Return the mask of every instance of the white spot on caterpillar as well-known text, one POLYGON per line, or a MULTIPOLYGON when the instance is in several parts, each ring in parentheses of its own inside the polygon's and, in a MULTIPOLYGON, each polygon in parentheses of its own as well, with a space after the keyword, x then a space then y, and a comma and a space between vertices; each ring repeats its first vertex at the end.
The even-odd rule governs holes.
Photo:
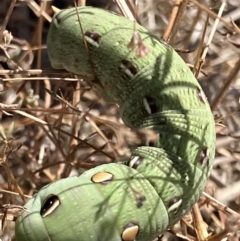
POLYGON ((126 60, 122 60, 120 66, 119 65, 119 70, 125 73, 128 77, 133 78, 137 73, 138 72, 136 68, 131 62, 132 61, 126 60))
POLYGON ((99 46, 99 44, 89 37, 88 36, 84 36, 85 40, 90 44, 98 48, 99 46))
POLYGON ((48 196, 47 197, 44 201, 40 211, 40 215, 43 217, 45 217, 49 215, 55 211, 60 205, 61 203, 58 197, 58 196, 52 194, 48 196))
POLYGON ((179 199, 179 200, 171 205, 168 209, 169 212, 173 211, 177 209, 178 209, 182 202, 182 199, 179 199))
POLYGON ((140 165, 143 160, 143 158, 139 156, 135 156, 131 157, 131 158, 128 163, 128 166, 135 169, 140 165))
POLYGON ((93 46, 97 47, 98 49, 99 45, 99 41, 101 37, 98 33, 90 32, 91 31, 86 31, 84 35, 85 40, 90 44, 93 46))
POLYGON ((143 99, 143 104, 145 109, 148 114, 151 114, 152 113, 151 110, 150 106, 146 98, 143 99))
POLYGON ((126 75, 127 75, 131 78, 135 77, 134 76, 128 68, 127 68, 122 64, 121 63, 120 67, 126 75))

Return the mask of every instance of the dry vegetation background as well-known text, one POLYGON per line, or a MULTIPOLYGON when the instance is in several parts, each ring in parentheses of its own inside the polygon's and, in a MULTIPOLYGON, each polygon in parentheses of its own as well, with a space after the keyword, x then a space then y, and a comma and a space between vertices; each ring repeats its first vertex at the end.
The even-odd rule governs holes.
MULTIPOLYGON (((32 195, 44 185, 57 179, 79 174, 85 170, 100 164, 113 161, 117 156, 126 154, 128 145, 132 145, 142 138, 142 133, 134 134, 122 124, 117 107, 101 100, 86 81, 78 80, 76 76, 66 73, 54 72, 51 68, 46 49, 46 35, 52 15, 51 4, 61 9, 74 5, 72 0, 45 1, 17 0, 0 0, 0 7, 0 171, 0 212, 1 226, 0 237, 4 240, 14 240, 14 222, 22 206, 29 197, 24 195, 32 195)), ((170 39, 169 43, 177 50, 195 72, 202 66, 198 78, 208 98, 215 116, 217 136, 215 164, 205 191, 215 198, 202 197, 199 203, 203 222, 197 208, 193 210, 194 223, 191 215, 185 217, 180 226, 178 225, 164 235, 164 240, 203 240, 209 235, 208 240, 240 240, 239 228, 240 196, 240 162, 239 127, 240 123, 239 106, 239 73, 240 63, 239 56, 240 38, 238 26, 240 26, 240 0, 205 0, 192 1, 164 0, 139 0, 137 11, 132 0, 127 7, 135 12, 138 21, 161 38, 170 39), (218 25, 215 25, 218 13, 221 17, 218 25), (199 234, 197 239, 194 230, 199 234), (180 8, 175 7, 181 2, 180 8)), ((121 13, 117 5, 125 1, 85 1, 89 5, 108 8, 121 13)), ((84 4, 83 0, 78 4, 84 4)))

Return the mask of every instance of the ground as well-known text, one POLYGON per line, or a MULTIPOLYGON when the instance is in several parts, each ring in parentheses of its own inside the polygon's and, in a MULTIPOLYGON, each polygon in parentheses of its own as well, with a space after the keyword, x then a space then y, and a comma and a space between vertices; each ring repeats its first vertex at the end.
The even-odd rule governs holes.
MULTIPOLYGON (((56 1, 16 1, 2 0, 0 4, 0 161, 1 168, 0 179, 1 219, 2 223, 1 236, 2 240, 14 240, 14 222, 25 201, 44 185, 61 178, 80 174, 85 170, 95 166, 113 161, 116 157, 129 154, 128 147, 134 145, 148 133, 133 133, 122 123, 117 105, 107 104, 92 90, 92 86, 86 80, 76 81, 76 76, 68 73, 53 71, 47 54, 46 37, 53 12, 51 6, 66 8, 73 5, 73 1, 68 0, 56 1)), ((240 123, 239 108, 239 76, 240 62, 239 57, 240 37, 240 14, 239 0, 218 1, 210 0, 189 1, 139 0, 137 8, 133 1, 126 1, 132 4, 125 5, 125 0, 114 3, 110 1, 87 1, 86 4, 105 8, 121 13, 119 5, 130 18, 126 10, 130 10, 139 22, 160 38, 164 38, 179 53, 196 75, 205 92, 215 117, 217 138, 216 145, 216 155, 213 169, 203 196, 199 201, 200 214, 197 207, 183 219, 181 233, 179 224, 165 234, 162 240, 239 240, 240 163, 239 128, 240 123), (184 223, 189 226, 187 234, 182 231, 187 229, 184 223), (193 232, 192 224, 199 236, 193 232)), ((86 1, 77 1, 82 5, 86 1)))

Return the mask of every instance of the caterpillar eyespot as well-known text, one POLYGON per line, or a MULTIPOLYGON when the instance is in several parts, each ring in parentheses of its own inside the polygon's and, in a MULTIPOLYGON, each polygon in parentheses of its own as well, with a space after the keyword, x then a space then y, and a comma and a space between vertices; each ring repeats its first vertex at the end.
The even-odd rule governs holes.
POLYGON ((87 42, 94 46, 95 47, 99 47, 99 43, 101 36, 99 34, 88 31, 86 32, 85 32, 84 36, 87 42))
POLYGON ((119 71, 121 71, 125 73, 127 77, 131 78, 135 77, 133 76, 136 75, 138 71, 137 70, 135 67, 130 61, 126 60, 122 60, 119 68, 119 71))
POLYGON ((93 80, 97 90, 100 85, 102 97, 116 103, 120 108, 124 123, 133 129, 144 128, 151 129, 157 133, 159 140, 131 149, 132 157, 127 159, 122 163, 117 162, 98 166, 85 172, 78 177, 71 177, 54 182, 39 191, 25 206, 28 211, 23 211, 16 222, 16 241, 39 241, 43 240, 60 241, 72 240, 91 241, 107 240, 116 241, 151 241, 182 218, 198 200, 206 184, 207 179, 211 171, 215 153, 215 123, 207 100, 198 82, 188 67, 181 58, 172 48, 152 34, 143 27, 123 17, 104 10, 88 7, 79 7, 77 11, 81 20, 80 28, 75 8, 60 11, 54 17, 49 30, 47 42, 49 56, 52 66, 57 69, 62 69, 93 80), (53 198, 54 203, 50 200, 50 209, 48 209, 48 197, 53 198))
POLYGON ((128 166, 134 168, 135 169, 143 162, 143 158, 138 156, 132 156, 131 158, 127 163, 128 166))
POLYGON ((59 206, 61 204, 59 198, 55 195, 52 194, 48 196, 44 201, 40 211, 40 214, 43 218, 49 215, 55 211, 59 206))
POLYGON ((132 241, 136 239, 134 238, 136 238, 139 231, 139 226, 136 224, 132 223, 128 223, 124 228, 124 230, 122 234, 122 240, 125 241, 132 241))
POLYGON ((93 183, 96 183, 107 184, 113 181, 114 177, 111 173, 107 172, 100 172, 93 175, 91 179, 93 183))
POLYGON ((177 196, 179 197, 175 197, 169 201, 169 206, 168 210, 169 212, 174 211, 179 208, 182 203, 183 199, 182 201, 182 196, 177 196))

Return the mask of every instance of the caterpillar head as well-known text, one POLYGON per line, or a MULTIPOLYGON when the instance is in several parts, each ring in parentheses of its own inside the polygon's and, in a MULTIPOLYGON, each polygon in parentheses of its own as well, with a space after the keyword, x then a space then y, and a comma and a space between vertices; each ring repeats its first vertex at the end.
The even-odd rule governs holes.
POLYGON ((66 193, 77 184, 75 182, 78 177, 71 177, 73 178, 64 179, 54 182, 44 187, 31 199, 26 203, 25 208, 21 215, 16 222, 16 231, 15 235, 17 241, 21 241, 34 240, 38 241, 43 240, 58 240, 57 236, 61 234, 61 240, 70 240, 70 232, 66 232, 65 228, 68 224, 69 220, 68 216, 69 214, 69 208, 64 208, 66 204, 69 205, 68 201, 69 201, 66 197, 66 193))

